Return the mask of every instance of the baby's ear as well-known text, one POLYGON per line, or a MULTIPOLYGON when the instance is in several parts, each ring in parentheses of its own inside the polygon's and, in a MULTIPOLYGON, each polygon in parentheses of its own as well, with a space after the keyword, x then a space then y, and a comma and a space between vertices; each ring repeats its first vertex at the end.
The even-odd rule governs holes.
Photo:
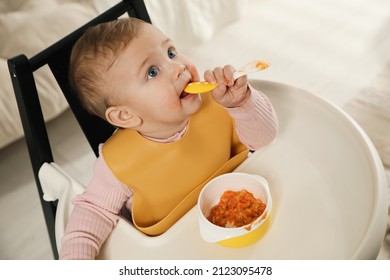
POLYGON ((142 120, 140 116, 129 107, 127 106, 112 106, 108 108, 107 107, 105 114, 107 121, 113 125, 117 127, 124 128, 128 128, 135 129, 142 124, 142 120))

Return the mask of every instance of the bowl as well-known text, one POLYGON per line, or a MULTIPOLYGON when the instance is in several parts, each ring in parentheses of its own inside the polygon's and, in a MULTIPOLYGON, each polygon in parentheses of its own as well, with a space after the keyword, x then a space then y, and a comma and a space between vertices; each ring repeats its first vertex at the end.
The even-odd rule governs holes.
POLYGON ((202 190, 199 196, 197 206, 200 235, 205 241, 218 244, 227 247, 243 247, 248 246, 258 241, 267 231, 270 225, 271 221, 272 200, 267 180, 262 176, 245 173, 240 173, 229 173, 221 175, 208 182, 202 190), (253 221, 248 224, 238 227, 227 227, 219 226, 209 221, 207 218, 210 214, 212 208, 219 203, 222 195, 228 190, 235 191, 245 190, 253 194, 254 198, 259 199, 266 205, 265 210, 253 221))

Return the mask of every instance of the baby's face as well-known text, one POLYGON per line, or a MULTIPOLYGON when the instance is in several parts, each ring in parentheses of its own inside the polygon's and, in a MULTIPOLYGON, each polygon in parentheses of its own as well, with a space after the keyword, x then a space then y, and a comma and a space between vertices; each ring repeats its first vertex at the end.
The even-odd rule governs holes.
POLYGON ((187 123, 189 116, 197 112, 201 106, 201 99, 199 95, 188 95, 182 92, 187 84, 192 81, 198 81, 199 77, 198 72, 194 64, 184 55, 177 50, 174 43, 166 37, 163 33, 153 26, 148 24, 144 24, 141 29, 138 37, 133 39, 132 41, 114 63, 110 69, 106 77, 117 95, 118 95, 117 102, 122 103, 114 105, 127 105, 142 118, 142 124, 147 131, 170 129, 187 123))

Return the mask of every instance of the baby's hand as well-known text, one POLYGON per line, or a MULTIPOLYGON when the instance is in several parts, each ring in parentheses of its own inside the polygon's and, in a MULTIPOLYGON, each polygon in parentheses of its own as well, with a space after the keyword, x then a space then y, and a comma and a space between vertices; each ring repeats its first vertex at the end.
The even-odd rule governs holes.
POLYGON ((214 71, 210 70, 205 71, 204 77, 206 81, 212 84, 217 82, 218 85, 211 93, 215 101, 225 107, 229 108, 233 108, 241 106, 250 96, 250 91, 248 86, 247 77, 246 75, 234 80, 234 69, 231 65, 227 65, 222 68, 220 67, 215 68, 214 71))

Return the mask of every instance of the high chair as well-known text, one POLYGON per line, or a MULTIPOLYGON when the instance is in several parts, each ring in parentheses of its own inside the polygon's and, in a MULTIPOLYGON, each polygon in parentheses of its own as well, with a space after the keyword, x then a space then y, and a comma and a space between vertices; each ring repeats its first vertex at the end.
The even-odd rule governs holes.
MULTIPOLYGON (((385 174, 380 158, 372 143, 363 130, 345 112, 314 94, 291 86, 269 81, 251 80, 251 85, 269 97, 279 118, 279 134, 274 142, 249 156, 235 171, 262 175, 268 180, 273 201, 272 221, 267 232, 256 244, 241 248, 228 248, 212 243, 207 243, 200 237, 196 210, 192 209, 166 232, 156 237, 146 236, 125 219, 121 219, 101 249, 99 259, 373 259, 377 256, 385 234, 387 219, 387 190, 385 174)), ((149 21, 148 13, 142 1, 124 1, 114 7, 32 58, 21 55, 8 60, 9 67, 35 177, 55 258, 58 258, 58 250, 72 206, 71 199, 86 188, 54 162, 33 76, 34 71, 48 63, 96 156, 98 144, 104 142, 115 129, 97 118, 91 116, 84 111, 73 96, 68 84, 67 77, 70 50, 75 42, 88 26, 114 19, 125 13, 149 21)))
POLYGON ((58 259, 58 255, 55 236, 55 220, 57 204, 56 199, 52 201, 44 199, 44 192, 42 189, 42 182, 39 177, 39 172, 44 163, 53 163, 53 158, 45 125, 43 118, 33 74, 37 70, 45 65, 49 66, 69 104, 70 107, 96 156, 98 152, 98 145, 106 140, 114 131, 113 127, 99 118, 91 115, 82 108, 70 88, 68 80, 68 67, 71 50, 74 44, 87 28, 96 24, 113 20, 127 13, 129 16, 134 17, 150 22, 149 16, 143 1, 141 0, 124 0, 56 43, 32 57, 28 58, 24 55, 17 56, 8 60, 8 64, 25 135, 35 178, 49 234, 54 256, 58 259))

